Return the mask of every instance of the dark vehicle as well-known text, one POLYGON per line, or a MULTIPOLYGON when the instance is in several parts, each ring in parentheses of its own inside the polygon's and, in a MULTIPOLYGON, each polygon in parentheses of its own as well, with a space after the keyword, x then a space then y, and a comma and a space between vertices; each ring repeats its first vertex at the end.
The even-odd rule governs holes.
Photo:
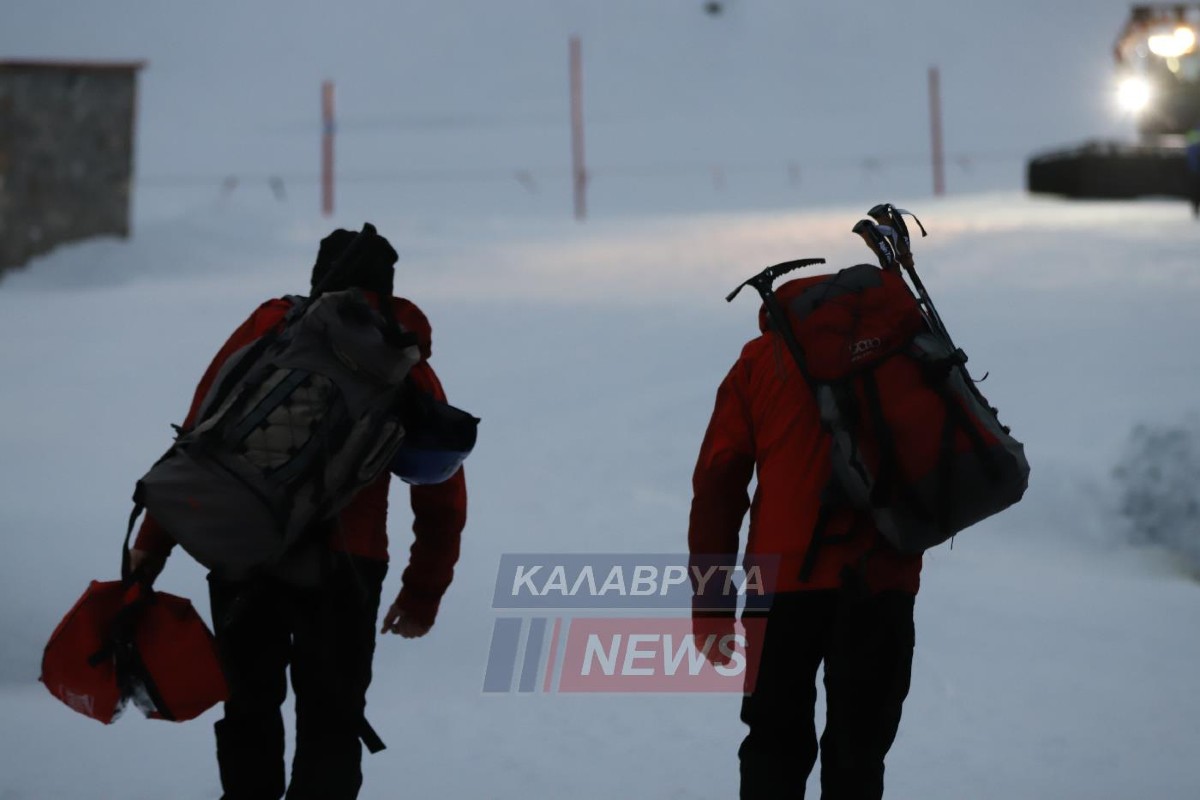
POLYGON ((1027 165, 1027 186, 1030 192, 1078 198, 1123 199, 1149 196, 1192 197, 1193 185, 1186 158, 1186 134, 1200 126, 1200 3, 1135 5, 1115 44, 1114 53, 1117 69, 1117 101, 1123 110, 1135 116, 1139 138, 1138 142, 1092 141, 1071 148, 1036 154, 1027 165))

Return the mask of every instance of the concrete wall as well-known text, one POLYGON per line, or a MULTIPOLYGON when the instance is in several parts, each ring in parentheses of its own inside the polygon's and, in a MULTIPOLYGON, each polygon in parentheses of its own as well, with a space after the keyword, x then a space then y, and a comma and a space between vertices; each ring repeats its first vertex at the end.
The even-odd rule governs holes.
POLYGON ((0 270, 20 265, 57 245, 101 235, 128 236, 138 64, 73 64, 0 61, 0 270))

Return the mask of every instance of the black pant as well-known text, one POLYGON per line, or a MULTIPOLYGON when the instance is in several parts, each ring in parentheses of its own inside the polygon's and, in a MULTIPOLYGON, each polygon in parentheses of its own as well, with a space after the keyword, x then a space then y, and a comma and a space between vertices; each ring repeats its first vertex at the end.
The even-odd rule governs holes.
POLYGON ((245 582, 226 582, 210 576, 210 597, 217 642, 230 691, 223 718, 215 726, 218 762, 225 800, 279 800, 285 791, 284 728, 281 707, 286 695, 289 665, 296 709, 296 744, 287 800, 356 798, 362 782, 360 734, 364 732, 365 695, 370 682, 379 599, 387 563, 336 555, 327 579, 321 588, 302 590, 267 579, 245 582))
POLYGON ((804 797, 806 781, 816 761, 818 746, 815 729, 816 675, 821 662, 825 663, 826 725, 820 740, 822 800, 878 800, 883 794, 884 759, 895 738, 910 680, 914 644, 913 595, 890 591, 863 599, 843 590, 779 593, 769 613, 754 691, 743 700, 741 717, 750 729, 739 750, 742 800, 793 800, 804 797))

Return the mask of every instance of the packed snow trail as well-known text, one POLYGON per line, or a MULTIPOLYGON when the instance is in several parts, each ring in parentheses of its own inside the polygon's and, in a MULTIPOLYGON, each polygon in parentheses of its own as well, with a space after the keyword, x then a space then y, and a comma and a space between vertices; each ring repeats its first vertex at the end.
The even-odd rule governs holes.
MULTIPOLYGON (((736 783, 737 697, 483 695, 497 563, 504 552, 683 552, 691 469, 718 382, 756 326, 754 302, 724 303, 724 294, 761 267, 794 257, 825 256, 832 267, 871 260, 850 229, 864 208, 599 221, 584 228, 525 220, 424 226, 406 217, 372 219, 402 253, 397 285, 425 308, 434 324, 434 362, 452 399, 483 418, 479 446, 467 467, 472 502, 462 559, 433 634, 421 641, 381 640, 369 713, 390 749, 366 760, 366 798, 425 797, 726 798, 736 783)), ((1179 204, 1070 205, 999 194, 914 207, 931 234, 914 242, 918 267, 942 314, 1005 421, 1027 445, 1034 472, 1025 502, 928 554, 918 604, 915 674, 899 738, 888 760, 889 796, 934 799, 1190 797, 1200 782, 1200 696, 1193 689, 1200 642, 1190 631, 1200 609, 1200 588, 1163 555, 1123 544, 1109 473, 1133 424, 1180 420, 1200 398, 1200 352, 1191 346, 1200 298, 1196 227, 1179 204)), ((212 798, 219 795, 209 716, 189 725, 170 725, 129 716, 107 729, 60 706, 35 681, 40 650, 54 624, 92 579, 112 577, 133 481, 164 448, 203 367, 230 330, 264 297, 302 290, 324 222, 214 211, 145 227, 130 243, 98 242, 65 248, 0 283, 0 423, 0 528, 8 535, 0 572, 0 626, 7 642, 0 660, 0 797, 212 798)), ((177 554, 160 585, 206 606, 203 573, 177 554)), ((395 592, 408 540, 405 504, 394 497, 393 570, 384 592, 395 592)))

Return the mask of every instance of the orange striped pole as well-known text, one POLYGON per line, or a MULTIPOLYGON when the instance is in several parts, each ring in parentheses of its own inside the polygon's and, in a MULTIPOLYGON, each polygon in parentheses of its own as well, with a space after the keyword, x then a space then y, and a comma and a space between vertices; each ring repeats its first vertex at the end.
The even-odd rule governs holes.
POLYGON ((327 80, 322 83, 322 142, 321 153, 322 163, 321 167, 322 209, 323 214, 327 217, 332 215, 334 211, 334 147, 335 125, 334 100, 334 82, 327 80))

